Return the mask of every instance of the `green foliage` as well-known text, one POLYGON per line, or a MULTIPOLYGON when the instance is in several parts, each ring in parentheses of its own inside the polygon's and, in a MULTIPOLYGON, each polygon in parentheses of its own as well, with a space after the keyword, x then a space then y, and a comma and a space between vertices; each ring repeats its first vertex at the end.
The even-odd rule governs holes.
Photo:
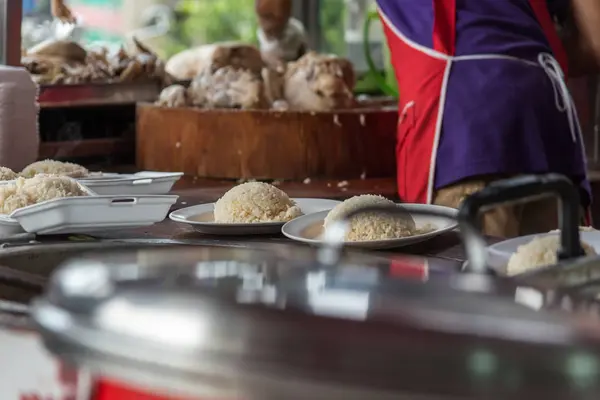
POLYGON ((170 34, 164 46, 164 52, 167 57, 190 47, 212 42, 236 40, 252 43, 256 42, 257 21, 254 12, 254 2, 250 0, 182 0, 178 5, 176 10, 179 20, 174 30, 170 34))
MULTIPOLYGON (((168 57, 192 46, 220 41, 238 40, 250 43, 257 43, 256 30, 258 25, 254 11, 254 1, 250 0, 181 0, 178 5, 176 10, 179 20, 176 26, 163 43, 162 55, 168 57)), ((323 38, 321 50, 332 53, 345 54, 344 27, 345 7, 344 0, 323 0, 321 4, 320 20, 323 38)))
POLYGON ((321 3, 320 18, 321 30, 322 34, 321 49, 324 52, 342 55, 346 54, 346 49, 344 35, 345 12, 346 8, 344 0, 322 0, 321 3))

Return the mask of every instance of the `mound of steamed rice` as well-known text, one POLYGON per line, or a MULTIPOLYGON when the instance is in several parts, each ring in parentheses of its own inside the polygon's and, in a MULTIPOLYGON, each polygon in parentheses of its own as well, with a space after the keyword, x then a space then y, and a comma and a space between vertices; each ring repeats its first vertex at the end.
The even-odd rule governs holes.
POLYGON ((18 209, 56 198, 72 197, 79 196, 86 196, 87 194, 78 184, 74 179, 62 176, 55 176, 39 175, 29 179, 20 178, 6 185, 0 186, 0 214, 9 214, 18 209))
POLYGON ((23 180, 21 187, 21 191, 25 193, 29 196, 35 199, 36 203, 56 198, 74 197, 81 196, 86 196, 87 194, 82 188, 74 179, 64 176, 38 175, 32 178, 23 180))
POLYGON ((250 223, 273 222, 286 222, 302 215, 300 208, 290 199, 286 193, 274 186, 263 182, 247 182, 239 185, 233 188, 226 193, 215 203, 214 212, 214 220, 218 223, 250 223))
POLYGON ((80 165, 72 163, 52 160, 44 160, 42 161, 34 162, 26 167, 20 174, 23 178, 30 178, 40 174, 45 174, 65 176, 76 178, 82 178, 89 175, 89 171, 84 167, 80 165))
POLYGON ((18 176, 19 175, 9 168, 5 167, 0 167, 0 181, 4 181, 13 180, 17 178, 18 176))
MULTIPOLYGON (((558 262, 557 256, 557 252, 560 248, 560 235, 549 235, 547 236, 538 236, 526 244, 519 246, 516 252, 510 257, 507 267, 507 275, 515 275, 546 266, 553 265, 558 262)), ((594 248, 582 240, 581 245, 586 255, 596 255, 594 248)))
POLYGON ((11 183, 11 184, 0 186, 0 214, 9 214, 18 209, 35 204, 35 201, 24 193, 22 193, 16 185, 11 183))
MULTIPOLYGON (((411 236, 417 233, 415 222, 411 215, 407 212, 402 214, 392 214, 373 212, 369 212, 357 215, 351 218, 349 230, 346 236, 346 241, 368 241, 393 239, 411 236)), ((381 196, 373 195, 359 195, 346 200, 332 209, 325 218, 324 223, 324 229, 330 228, 334 221, 338 221, 348 213, 367 206, 397 206, 395 203, 381 196)))

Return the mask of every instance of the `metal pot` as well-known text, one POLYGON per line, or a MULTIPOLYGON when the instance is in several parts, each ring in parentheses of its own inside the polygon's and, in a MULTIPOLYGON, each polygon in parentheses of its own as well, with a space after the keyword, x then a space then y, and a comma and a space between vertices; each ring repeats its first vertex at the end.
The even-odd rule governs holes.
POLYGON ((52 278, 45 297, 33 303, 33 316, 49 349, 63 361, 80 369, 80 388, 94 399, 355 399, 448 398, 519 398, 523 394, 565 399, 600 393, 596 380, 578 389, 569 362, 590 350, 589 363, 600 366, 595 341, 571 317, 527 309, 500 294, 506 283, 483 275, 431 276, 427 281, 398 279, 390 274, 390 264, 361 255, 346 256, 335 266, 320 264, 313 249, 279 246, 269 250, 247 250, 216 248, 182 248, 139 250, 68 263, 52 278))
MULTIPOLYGON (((77 391, 85 399, 242 399, 246 400, 345 399, 523 399, 527 398, 568 399, 596 398, 600 393, 600 324, 586 314, 569 314, 544 309, 536 310, 515 303, 514 294, 523 281, 499 279, 484 273, 476 216, 486 205, 519 198, 518 185, 523 196, 550 190, 563 198, 563 228, 572 223, 577 196, 561 177, 517 179, 494 186, 468 200, 460 215, 462 232, 476 273, 442 275, 421 273, 409 279, 396 273, 399 262, 357 253, 338 252, 344 224, 329 237, 329 246, 320 250, 283 245, 257 250, 208 247, 174 247, 167 249, 138 249, 68 261, 52 278, 43 297, 33 303, 32 314, 48 349, 66 364, 78 369, 77 391)), ((577 265, 568 258, 580 254, 577 226, 563 230, 562 266, 577 265)), ((556 290, 556 282, 544 286, 538 278, 529 284, 545 297, 556 290)))

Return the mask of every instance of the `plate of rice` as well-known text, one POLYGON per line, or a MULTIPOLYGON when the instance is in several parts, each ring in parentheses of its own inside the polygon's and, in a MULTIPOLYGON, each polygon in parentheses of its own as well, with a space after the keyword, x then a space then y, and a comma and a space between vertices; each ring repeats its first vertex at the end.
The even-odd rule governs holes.
MULTIPOLYGON (((533 270, 556 264, 558 262, 557 257, 557 253, 560 248, 560 235, 558 230, 546 233, 523 236, 510 239, 492 245, 487 248, 488 260, 488 265, 499 274, 505 276, 513 276, 529 272, 533 270)), ((580 238, 582 247, 586 255, 590 256, 600 254, 600 231, 594 229, 590 227, 580 227, 580 238)))
POLYGON ((457 209, 440 206, 419 204, 397 204, 381 196, 373 195, 361 195, 350 198, 329 211, 323 211, 301 217, 285 224, 282 231, 285 236, 293 240, 313 245, 320 245, 324 243, 323 236, 327 230, 334 228, 334 223, 347 213, 363 207, 372 206, 395 206, 401 208, 406 212, 392 215, 385 213, 369 212, 352 217, 343 244, 347 246, 366 249, 390 249, 418 243, 435 237, 450 231, 457 227, 456 219, 457 209), (419 211, 435 211, 444 216, 431 216, 419 214, 419 211))
POLYGON ((339 201, 324 199, 290 198, 284 191, 270 184, 261 182, 248 182, 236 186, 228 191, 216 202, 188 207, 173 212, 168 216, 172 221, 188 224, 200 233, 216 235, 240 235, 279 234, 284 224, 301 216, 325 210, 330 210, 340 203, 339 201))

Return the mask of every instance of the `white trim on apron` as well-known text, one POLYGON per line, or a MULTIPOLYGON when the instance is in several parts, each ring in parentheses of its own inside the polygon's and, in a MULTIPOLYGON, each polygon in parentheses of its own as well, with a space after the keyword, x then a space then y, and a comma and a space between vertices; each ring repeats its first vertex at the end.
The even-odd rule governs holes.
POLYGON ((436 163, 438 148, 440 139, 449 78, 453 62, 466 61, 499 59, 520 62, 532 66, 543 68, 551 81, 554 89, 556 106, 558 111, 567 113, 570 131, 573 142, 579 141, 587 177, 587 158, 580 125, 575 105, 565 81, 564 73, 557 60, 549 53, 539 53, 537 62, 507 55, 497 54, 482 54, 458 56, 451 56, 419 44, 411 40, 393 25, 385 13, 378 7, 379 14, 386 25, 400 40, 410 47, 433 58, 446 61, 446 66, 440 94, 440 99, 434 139, 432 146, 427 194, 427 205, 433 202, 436 163))

